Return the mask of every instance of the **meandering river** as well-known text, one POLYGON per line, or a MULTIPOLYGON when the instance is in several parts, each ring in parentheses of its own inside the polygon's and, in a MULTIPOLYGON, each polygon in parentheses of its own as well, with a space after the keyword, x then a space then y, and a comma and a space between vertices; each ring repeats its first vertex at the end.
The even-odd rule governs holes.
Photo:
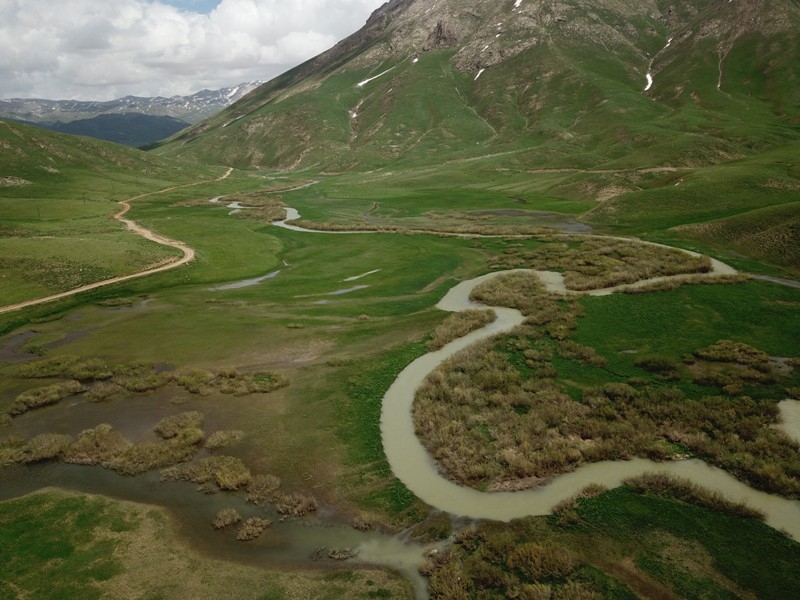
MULTIPOLYGON (((576 494, 589 484, 599 483, 611 488, 620 485, 624 479, 647 472, 665 472, 688 479, 705 488, 717 491, 732 500, 745 502, 764 513, 768 524, 800 541, 800 502, 754 490, 725 472, 697 460, 660 463, 642 459, 587 464, 572 472, 555 478, 544 486, 524 491, 487 493, 460 486, 444 478, 433 460, 415 434, 412 411, 416 390, 429 373, 458 351, 479 341, 511 330, 523 322, 520 311, 501 307, 489 307, 498 315, 494 322, 413 361, 400 373, 383 398, 381 424, 384 449, 394 474, 416 495, 431 506, 456 516, 506 521, 517 517, 548 514, 557 503, 576 494)), ((241 499, 199 497, 188 484, 158 482, 156 472, 135 478, 125 478, 99 468, 55 464, 19 466, 0 471, 0 500, 21 495, 49 484, 143 502, 155 502, 174 511, 187 535, 200 548, 212 554, 245 560, 305 563, 316 546, 348 545, 360 549, 360 561, 393 567, 411 579, 417 598, 427 598, 426 584, 416 570, 423 553, 422 546, 377 533, 360 533, 347 526, 331 526, 318 517, 298 522, 276 523, 275 532, 283 541, 271 549, 250 545, 246 553, 238 542, 229 540, 222 543, 207 525, 220 504, 236 504, 244 513, 249 509, 241 499)), ((442 310, 458 311, 484 307, 469 300, 470 294, 477 285, 508 271, 484 275, 455 285, 436 306, 442 310)), ((781 405, 784 422, 781 427, 800 440, 800 403, 789 401, 781 405)), ((287 208, 287 218, 274 225, 296 232, 339 235, 376 232, 318 231, 292 225, 288 222, 301 218, 296 210, 287 208)), ((566 293, 561 273, 526 271, 540 278, 549 291, 566 293)), ((254 285, 279 274, 275 272, 262 277, 215 288, 221 290, 254 285)), ((714 261, 709 276, 735 273, 728 265, 714 261)), ((619 287, 590 292, 596 295, 613 294, 619 287)), ((377 271, 349 279, 354 280, 377 271)))
MULTIPOLYGON (((726 472, 696 459, 662 463, 640 458, 624 461, 609 461, 587 464, 570 473, 555 478, 543 486, 517 492, 483 492, 456 484, 442 476, 436 463, 416 436, 412 413, 415 393, 426 377, 447 359, 459 351, 481 340, 512 330, 524 321, 520 311, 502 307, 489 307, 497 314, 497 319, 483 328, 451 342, 439 350, 421 356, 408 365, 398 376, 384 396, 382 404, 381 427, 384 450, 394 474, 418 497, 433 507, 456 516, 506 521, 523 516, 549 514, 556 504, 578 493, 589 484, 602 484, 610 488, 621 485, 625 479, 650 472, 667 473, 687 479, 707 489, 719 492, 730 500, 742 501, 764 513, 766 522, 774 528, 784 531, 800 542, 800 501, 791 500, 756 490, 741 482, 726 472)), ((475 286, 502 274, 523 271, 515 270, 491 273, 456 284, 436 306, 440 309, 453 312, 476 308, 488 308, 469 299, 475 286)), ((542 271, 524 271, 540 278, 548 292, 567 293, 561 273, 542 271)), ((274 224, 297 232, 322 233, 292 225, 288 222, 301 218, 297 210, 287 207, 287 218, 274 224)), ((704 277, 731 276, 737 272, 725 263, 712 259, 712 268, 704 277)), ((618 286, 587 292, 597 296, 610 295, 628 286, 618 286)), ((681 280, 688 276, 677 275, 670 277, 660 277, 637 283, 632 288, 669 279, 681 280)), ((790 407, 784 414, 793 414, 790 407)), ((684 251, 693 256, 698 253, 684 251)))

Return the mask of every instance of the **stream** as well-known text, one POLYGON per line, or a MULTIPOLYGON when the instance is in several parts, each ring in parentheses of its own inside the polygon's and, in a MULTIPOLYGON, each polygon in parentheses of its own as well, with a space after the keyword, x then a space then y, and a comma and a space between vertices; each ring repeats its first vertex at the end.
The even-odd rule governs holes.
MULTIPOLYGON (((543 486, 523 491, 486 493, 458 485, 442 477, 436 464, 415 434, 412 409, 416 390, 429 373, 454 354, 476 342, 511 330, 524 321, 519 310, 489 306, 497 315, 496 321, 410 363, 398 376, 382 399, 381 428, 384 450, 393 472, 414 494, 429 505, 457 517, 506 521, 523 516, 549 514, 553 506, 595 482, 610 487, 620 486, 624 479, 649 472, 662 472, 685 478, 707 489, 718 491, 730 500, 743 501, 764 513, 768 524, 800 541, 800 502, 754 490, 727 473, 696 459, 664 463, 641 459, 587 464, 570 473, 555 478, 543 486)), ((250 563, 311 567, 333 562, 327 558, 316 564, 310 558, 318 548, 351 547, 359 550, 359 558, 343 563, 386 566, 403 574, 412 584, 416 599, 428 598, 427 581, 417 572, 426 548, 403 537, 371 532, 360 532, 345 524, 336 523, 333 510, 322 506, 315 516, 280 521, 278 516, 270 533, 253 543, 244 544, 210 526, 216 511, 232 505, 245 517, 265 512, 245 503, 243 494, 198 495, 194 484, 176 482, 160 483, 158 471, 135 477, 123 477, 102 468, 53 463, 16 466, 0 469, 0 501, 13 498, 50 486, 162 506, 170 510, 180 525, 181 534, 202 552, 221 559, 230 559, 250 563)), ((484 275, 455 285, 437 305, 439 309, 452 312, 485 307, 468 299, 474 287, 507 271, 484 275)), ((781 403, 784 430, 800 440, 800 403, 793 401, 781 403)), ((315 231, 289 224, 301 216, 295 209, 287 208, 287 218, 273 225, 301 233, 333 234, 376 233, 369 231, 315 231)), ((548 290, 565 294, 560 273, 525 271, 541 278, 548 290)), ((211 288, 218 291, 254 285, 278 276, 280 270, 267 275, 211 288)), ((3 359, 26 340, 24 336, 9 336, 3 359)), ((732 271, 728 266, 715 262, 711 276, 732 271)), ((376 270, 344 280, 353 281, 380 271, 376 270)), ((613 293, 616 289, 592 291, 596 295, 613 293)), ((367 286, 359 286, 336 292, 345 293, 367 286)))
MULTIPOLYGON (((431 371, 459 351, 476 342, 510 330, 522 323, 523 317, 520 312, 509 308, 489 307, 497 313, 497 319, 483 329, 475 331, 413 361, 400 374, 385 395, 382 408, 381 425, 384 449, 394 474, 418 497, 432 506, 457 516, 505 521, 525 516, 549 514, 555 504, 578 493, 589 484, 598 483, 611 488, 621 485, 624 479, 651 472, 667 473, 687 479, 707 489, 719 492, 730 500, 742 501, 764 513, 766 523, 800 541, 800 502, 758 491, 739 481, 726 472, 696 459, 664 463, 639 458, 625 461, 609 461, 587 464, 570 473, 556 477, 544 486, 522 491, 486 493, 451 482, 441 475, 437 465, 415 434, 412 412, 415 391, 431 371)), ((478 285, 500 274, 521 271, 515 270, 488 274, 459 284, 450 290, 437 307, 443 310, 454 311, 487 307, 469 300, 470 293, 478 285)), ((549 291, 560 292, 559 286, 552 273, 544 273, 542 279, 549 291)), ((793 409, 796 419, 800 414, 795 405, 785 405, 784 415, 793 409)), ((527 271, 538 276, 537 271, 527 271)))
MULTIPOLYGON (((651 472, 667 473, 687 479, 707 489, 719 492, 730 500, 743 502, 764 513, 766 523, 800 541, 800 501, 791 500, 756 490, 738 480, 726 472, 696 459, 663 463, 640 458, 624 461, 606 461, 584 465, 572 472, 555 478, 543 486, 523 491, 486 493, 453 483, 442 476, 437 465, 415 434, 412 412, 415 393, 428 374, 457 352, 481 340, 510 331, 523 322, 524 318, 518 310, 501 307, 490 307, 497 315, 496 320, 483 328, 451 342, 439 350, 424 355, 411 362, 397 377, 382 400, 381 427, 384 450, 393 472, 415 495, 433 507, 459 517, 506 521, 524 516, 549 514, 553 506, 579 492, 589 484, 598 483, 610 488, 620 486, 625 479, 651 472)), ((564 293, 563 278, 560 273, 519 270, 490 273, 458 284, 452 288, 437 305, 439 309, 452 312, 485 307, 468 299, 476 286, 501 274, 524 271, 539 277, 549 292, 564 293)), ((782 403, 783 426, 791 435, 800 436, 800 404, 782 403)), ((736 271, 718 260, 712 260, 712 269, 707 276, 731 275, 736 271)), ((291 226, 286 222, 300 218, 298 211, 287 207, 287 218, 276 225, 297 231, 310 232, 306 229, 291 226)), ((610 294, 625 286, 590 291, 592 295, 602 296, 610 294)), ((636 287, 653 282, 649 280, 631 286, 636 287)), ((655 280, 662 281, 671 277, 660 277, 655 280)))

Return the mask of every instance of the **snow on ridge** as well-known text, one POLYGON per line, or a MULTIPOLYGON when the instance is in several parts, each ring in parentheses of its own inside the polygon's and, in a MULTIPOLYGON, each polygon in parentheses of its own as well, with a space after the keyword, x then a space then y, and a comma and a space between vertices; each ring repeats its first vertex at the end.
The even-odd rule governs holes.
POLYGON ((368 83, 384 75, 394 69, 396 67, 392 67, 375 76, 367 79, 357 84, 357 87, 362 87, 368 83))
POLYGON ((516 9, 520 8, 521 4, 522 4, 522 0, 516 0, 514 7, 514 9, 516 9))

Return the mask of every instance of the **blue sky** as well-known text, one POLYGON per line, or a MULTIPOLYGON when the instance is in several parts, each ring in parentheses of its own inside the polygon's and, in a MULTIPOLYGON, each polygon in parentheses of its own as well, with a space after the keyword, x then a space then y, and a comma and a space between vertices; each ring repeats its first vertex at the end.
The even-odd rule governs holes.
POLYGON ((205 89, 218 89, 252 81, 268 81, 288 69, 320 53, 363 26, 370 14, 386 0, 0 0, 0 99, 23 98, 110 100, 128 95, 145 96, 187 95, 205 89))
POLYGON ((210 13, 213 9, 219 5, 220 0, 161 0, 162 3, 171 5, 182 10, 204 14, 210 13))

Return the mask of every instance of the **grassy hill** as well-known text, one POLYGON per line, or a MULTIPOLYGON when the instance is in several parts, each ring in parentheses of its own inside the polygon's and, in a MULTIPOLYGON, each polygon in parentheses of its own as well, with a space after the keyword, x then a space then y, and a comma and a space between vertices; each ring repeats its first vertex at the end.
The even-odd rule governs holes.
MULTIPOLYGON (((690 230, 675 227, 735 216, 755 232, 762 229, 760 209, 797 201, 798 174, 792 158, 798 146, 800 54, 796 33, 800 24, 800 8, 791 1, 736 3, 696 0, 677 10, 664 1, 633 5, 609 1, 552 3, 472 2, 468 10, 458 3, 391 2, 374 14, 365 28, 322 55, 268 83, 217 116, 183 132, 155 150, 157 154, 196 162, 328 174, 382 172, 378 188, 399 186, 398 195, 419 184, 419 171, 452 185, 536 191, 550 199, 595 203, 583 219, 598 226, 674 239, 690 240, 690 230)), ((740 252, 783 268, 794 268, 793 253, 774 246, 753 254, 753 244, 738 243, 740 252)), ((707 228, 709 247, 722 248, 725 236, 707 228)), ((497 208, 487 196, 486 209, 497 208)), ((773 236, 762 239, 770 247, 773 236)))
POLYGON ((119 210, 118 201, 143 193, 152 192, 176 185, 206 181, 224 173, 223 169, 181 164, 108 142, 56 133, 8 121, 0 121, 0 145, 3 157, 0 166, 0 268, 3 284, 0 290, 0 306, 77 287, 114 276, 134 272, 174 256, 175 251, 133 235, 111 216, 119 210))

